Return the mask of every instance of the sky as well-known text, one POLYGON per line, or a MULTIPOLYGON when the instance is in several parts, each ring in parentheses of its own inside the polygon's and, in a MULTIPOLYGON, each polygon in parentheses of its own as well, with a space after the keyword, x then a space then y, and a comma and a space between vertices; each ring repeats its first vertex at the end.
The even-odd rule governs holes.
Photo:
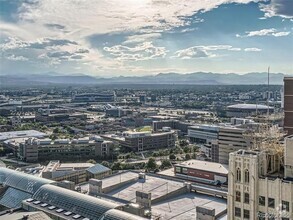
POLYGON ((293 74, 293 0, 0 0, 0 75, 43 74, 54 72, 65 74, 85 74, 104 77, 119 76, 137 76, 173 72, 182 73, 201 72, 230 73, 265 72, 269 65, 272 72, 289 74, 293 74))

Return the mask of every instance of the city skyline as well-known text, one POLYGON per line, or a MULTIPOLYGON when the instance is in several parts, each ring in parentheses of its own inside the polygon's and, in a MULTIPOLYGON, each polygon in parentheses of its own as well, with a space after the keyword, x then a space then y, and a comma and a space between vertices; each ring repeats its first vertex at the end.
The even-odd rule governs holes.
POLYGON ((272 72, 281 72, 285 74, 293 74, 292 54, 293 46, 293 3, 289 0, 273 0, 269 1, 253 0, 221 0, 199 1, 152 1, 148 0, 106 1, 9 1, 1 0, 0 28, 1 74, 6 75, 12 74, 57 72, 69 74, 80 73, 103 77, 112 76, 138 76, 171 72, 185 73, 203 71, 207 72, 228 73, 264 72, 270 64, 272 72))

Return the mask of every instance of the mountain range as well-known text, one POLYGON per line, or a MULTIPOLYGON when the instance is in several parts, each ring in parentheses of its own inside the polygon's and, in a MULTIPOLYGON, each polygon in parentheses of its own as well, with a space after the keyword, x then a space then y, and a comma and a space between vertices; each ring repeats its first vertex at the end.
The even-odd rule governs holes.
MULTIPOLYGON (((29 85, 42 85, 59 84, 80 85, 119 84, 173 84, 204 85, 256 85, 267 84, 268 80, 268 74, 264 72, 257 72, 242 74, 229 73, 225 74, 205 72, 199 72, 182 74, 176 73, 160 73, 155 75, 141 76, 123 76, 107 78, 97 77, 79 73, 73 74, 63 74, 52 72, 37 74, 28 74, 6 75, 0 75, 0 85, 6 86, 29 85)), ((283 84, 283 79, 286 75, 282 73, 270 73, 270 83, 277 85, 283 84)))

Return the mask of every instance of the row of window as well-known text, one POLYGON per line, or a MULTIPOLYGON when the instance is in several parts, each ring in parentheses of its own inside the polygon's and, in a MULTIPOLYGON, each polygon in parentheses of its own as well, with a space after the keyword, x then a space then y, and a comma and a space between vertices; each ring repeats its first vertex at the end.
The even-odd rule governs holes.
MULTIPOLYGON (((290 203, 288 201, 284 201, 283 199, 281 206, 281 210, 284 211, 290 212, 289 211, 289 207, 290 203)), ((273 208, 275 208, 275 199, 273 198, 268 198, 267 203, 268 203, 268 207, 273 208)), ((259 196, 259 205, 262 206, 266 206, 266 198, 263 196, 259 196)))
MULTIPOLYGON (((268 219, 269 220, 274 220, 278 218, 274 215, 276 214, 271 213, 267 213, 259 212, 257 214, 258 218, 256 219, 260 220, 264 220, 268 219)), ((285 220, 290 220, 290 219, 286 217, 283 217, 280 219, 285 220)))
MULTIPOLYGON (((242 215, 242 211, 241 208, 235 207, 235 213, 234 213, 236 217, 240 217, 241 219, 242 215)), ((245 209, 243 211, 243 218, 246 219, 250 219, 250 211, 245 209)))
MULTIPOLYGON (((241 169, 239 168, 237 168, 236 173, 236 180, 237 182, 241 182, 242 181, 242 177, 240 176, 242 176, 241 169)), ((245 183, 249 183, 250 179, 249 178, 249 173, 248 169, 245 169, 244 174, 244 181, 245 183)))
MULTIPOLYGON (((243 201, 241 199, 241 192, 240 191, 236 191, 236 194, 235 201, 239 202, 243 201)), ((250 197, 249 193, 244 193, 244 201, 243 202, 247 204, 249 204, 250 197)))

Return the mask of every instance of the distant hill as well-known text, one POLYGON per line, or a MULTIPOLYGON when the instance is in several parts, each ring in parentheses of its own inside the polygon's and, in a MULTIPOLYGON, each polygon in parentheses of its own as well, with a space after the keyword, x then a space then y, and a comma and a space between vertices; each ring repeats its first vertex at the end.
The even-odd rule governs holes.
MULTIPOLYGON (((108 78, 100 78, 91 76, 84 74, 62 74, 51 72, 47 73, 35 74, 4 75, 0 76, 0 85, 24 85, 22 84, 31 85, 38 85, 61 84, 89 85, 100 84, 178 84, 201 85, 248 85, 267 84, 267 73, 257 73, 259 72, 245 74, 241 75, 233 73, 224 74, 205 72, 199 72, 183 74, 175 73, 160 73, 156 75, 142 76, 123 76, 108 78)), ((277 85, 283 84, 283 79, 286 74, 278 73, 270 73, 270 83, 277 85)))

